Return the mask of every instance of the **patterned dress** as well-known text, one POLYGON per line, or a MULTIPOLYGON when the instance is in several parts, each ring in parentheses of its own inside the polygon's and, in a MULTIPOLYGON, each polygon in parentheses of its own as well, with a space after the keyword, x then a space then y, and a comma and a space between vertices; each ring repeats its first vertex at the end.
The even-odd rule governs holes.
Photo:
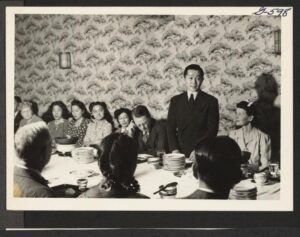
POLYGON ((78 139, 77 144, 78 146, 82 146, 83 144, 83 140, 86 134, 87 128, 90 121, 89 119, 85 119, 85 117, 82 121, 82 123, 77 127, 75 124, 76 121, 75 120, 71 120, 68 124, 66 132, 66 135, 73 137, 77 137, 78 139))

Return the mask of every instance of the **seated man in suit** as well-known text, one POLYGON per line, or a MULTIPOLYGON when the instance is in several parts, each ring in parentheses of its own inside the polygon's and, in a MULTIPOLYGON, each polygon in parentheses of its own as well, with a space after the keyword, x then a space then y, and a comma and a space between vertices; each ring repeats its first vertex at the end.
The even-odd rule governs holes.
POLYGON ((171 152, 179 152, 184 153, 186 157, 189 157, 192 151, 199 142, 209 137, 214 137, 218 134, 219 116, 218 100, 214 97, 200 90, 200 87, 204 78, 204 73, 202 69, 199 65, 192 64, 186 67, 184 71, 184 78, 187 90, 187 91, 171 98, 168 114, 167 123, 167 131, 169 148, 171 152))
POLYGON ((138 153, 143 153, 150 154, 156 156, 158 152, 167 152, 167 137, 165 124, 161 121, 158 121, 152 118, 147 108, 147 107, 140 105, 133 109, 132 113, 132 117, 134 122, 138 129, 137 134, 138 149, 138 153))
POLYGON ((49 161, 51 156, 51 145, 52 141, 47 126, 44 122, 36 122, 19 128, 15 135, 15 154, 14 183, 14 197, 53 197, 54 195, 50 188, 48 187, 47 182, 40 174, 43 169, 49 161))
POLYGON ((14 114, 15 112, 14 117, 14 132, 16 132, 19 127, 20 123, 20 122, 23 118, 21 114, 21 105, 22 101, 20 97, 19 96, 15 96, 14 99, 14 114))

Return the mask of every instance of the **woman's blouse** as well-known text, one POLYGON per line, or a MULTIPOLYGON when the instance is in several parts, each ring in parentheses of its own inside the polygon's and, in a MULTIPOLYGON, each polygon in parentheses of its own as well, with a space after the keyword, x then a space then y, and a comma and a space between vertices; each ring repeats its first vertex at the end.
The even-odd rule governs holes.
POLYGON ((54 139, 57 137, 64 137, 66 134, 67 129, 68 125, 68 121, 64 119, 63 122, 57 124, 56 125, 55 120, 51 121, 48 123, 48 127, 50 134, 53 140, 54 139))
POLYGON ((269 163, 271 155, 271 144, 270 137, 258 129, 254 127, 253 127, 249 135, 249 138, 247 142, 245 139, 244 133, 242 129, 242 128, 235 130, 230 132, 229 136, 236 141, 242 151, 247 151, 251 153, 250 158, 248 162, 252 165, 258 169, 261 165, 262 166, 266 167, 269 163))
POLYGON ((95 120, 93 120, 89 123, 84 140, 84 144, 90 145, 91 144, 100 144, 103 138, 111 134, 112 132, 112 125, 106 120, 99 120, 101 121, 95 120))
POLYGON ((78 138, 77 145, 82 146, 83 144, 83 140, 86 134, 87 128, 90 121, 91 120, 87 119, 84 118, 79 126, 77 127, 75 124, 76 121, 72 119, 68 124, 66 131, 66 135, 73 137, 77 137, 78 138))
POLYGON ((43 121, 41 118, 36 115, 33 115, 31 119, 25 120, 27 119, 22 119, 19 126, 20 127, 33 123, 41 121, 43 121))

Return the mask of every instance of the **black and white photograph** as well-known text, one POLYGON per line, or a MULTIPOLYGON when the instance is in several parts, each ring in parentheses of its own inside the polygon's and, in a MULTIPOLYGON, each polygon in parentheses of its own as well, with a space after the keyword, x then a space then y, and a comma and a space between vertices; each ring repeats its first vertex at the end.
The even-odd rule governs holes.
POLYGON ((293 211, 293 48, 292 44, 293 8, 251 7, 196 7, 88 8, 66 7, 57 8, 45 7, 6 7, 6 46, 7 209, 12 210, 137 210, 220 211, 293 211))

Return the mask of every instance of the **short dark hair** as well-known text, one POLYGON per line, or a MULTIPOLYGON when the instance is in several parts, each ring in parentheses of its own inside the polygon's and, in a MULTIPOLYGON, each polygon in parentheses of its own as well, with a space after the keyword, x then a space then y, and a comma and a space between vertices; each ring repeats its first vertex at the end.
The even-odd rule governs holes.
POLYGON ((86 108, 85 104, 82 102, 78 100, 74 99, 71 103, 71 107, 74 106, 78 106, 83 112, 83 117, 86 118, 90 118, 90 115, 86 108))
POLYGON ((62 116, 64 119, 68 119, 70 117, 70 113, 66 105, 61 101, 56 101, 52 102, 47 111, 42 115, 42 119, 47 123, 54 120, 53 113, 52 113, 54 106, 59 106, 61 108, 62 112, 62 116))
POLYGON ((240 102, 235 106, 238 108, 245 110, 248 116, 254 116, 254 110, 252 104, 246 101, 242 101, 240 102))
POLYGON ((139 118, 137 117, 147 116, 145 117, 151 118, 151 116, 149 111, 147 107, 143 105, 139 105, 135 107, 132 111, 132 116, 139 118))
POLYGON ((14 141, 15 147, 15 151, 18 158, 24 162, 27 167, 37 169, 43 168, 45 162, 44 157, 39 156, 41 150, 45 149, 45 144, 51 137, 47 126, 45 122, 36 122, 19 128, 16 133, 14 141))
POLYGON ((195 149, 195 160, 193 169, 194 171, 194 175, 198 177, 208 185, 214 191, 219 194, 224 195, 228 197, 229 192, 231 188, 241 180, 242 176, 240 167, 241 163, 241 151, 237 143, 232 139, 226 136, 221 136, 215 137, 208 138, 204 140, 197 145, 195 149))
POLYGON ((119 108, 121 109, 117 109, 114 113, 114 116, 117 121, 118 121, 118 117, 123 113, 127 114, 128 118, 131 120, 132 120, 131 111, 130 109, 126 108, 119 108))
POLYGON ((14 96, 14 98, 17 103, 21 103, 22 101, 20 97, 18 96, 14 96))
POLYGON ((99 152, 100 154, 98 162, 99 167, 104 177, 108 178, 108 182, 112 181, 113 183, 117 183, 122 185, 122 187, 127 187, 129 192, 138 192, 139 186, 137 182, 134 178, 134 174, 137 164, 137 145, 134 139, 124 134, 116 133, 115 134, 111 134, 104 138, 101 143, 99 152))
POLYGON ((190 70, 195 70, 199 71, 200 76, 203 78, 204 74, 204 71, 203 70, 199 65, 195 64, 191 64, 187 66, 184 70, 184 78, 187 74, 189 69, 190 70))

